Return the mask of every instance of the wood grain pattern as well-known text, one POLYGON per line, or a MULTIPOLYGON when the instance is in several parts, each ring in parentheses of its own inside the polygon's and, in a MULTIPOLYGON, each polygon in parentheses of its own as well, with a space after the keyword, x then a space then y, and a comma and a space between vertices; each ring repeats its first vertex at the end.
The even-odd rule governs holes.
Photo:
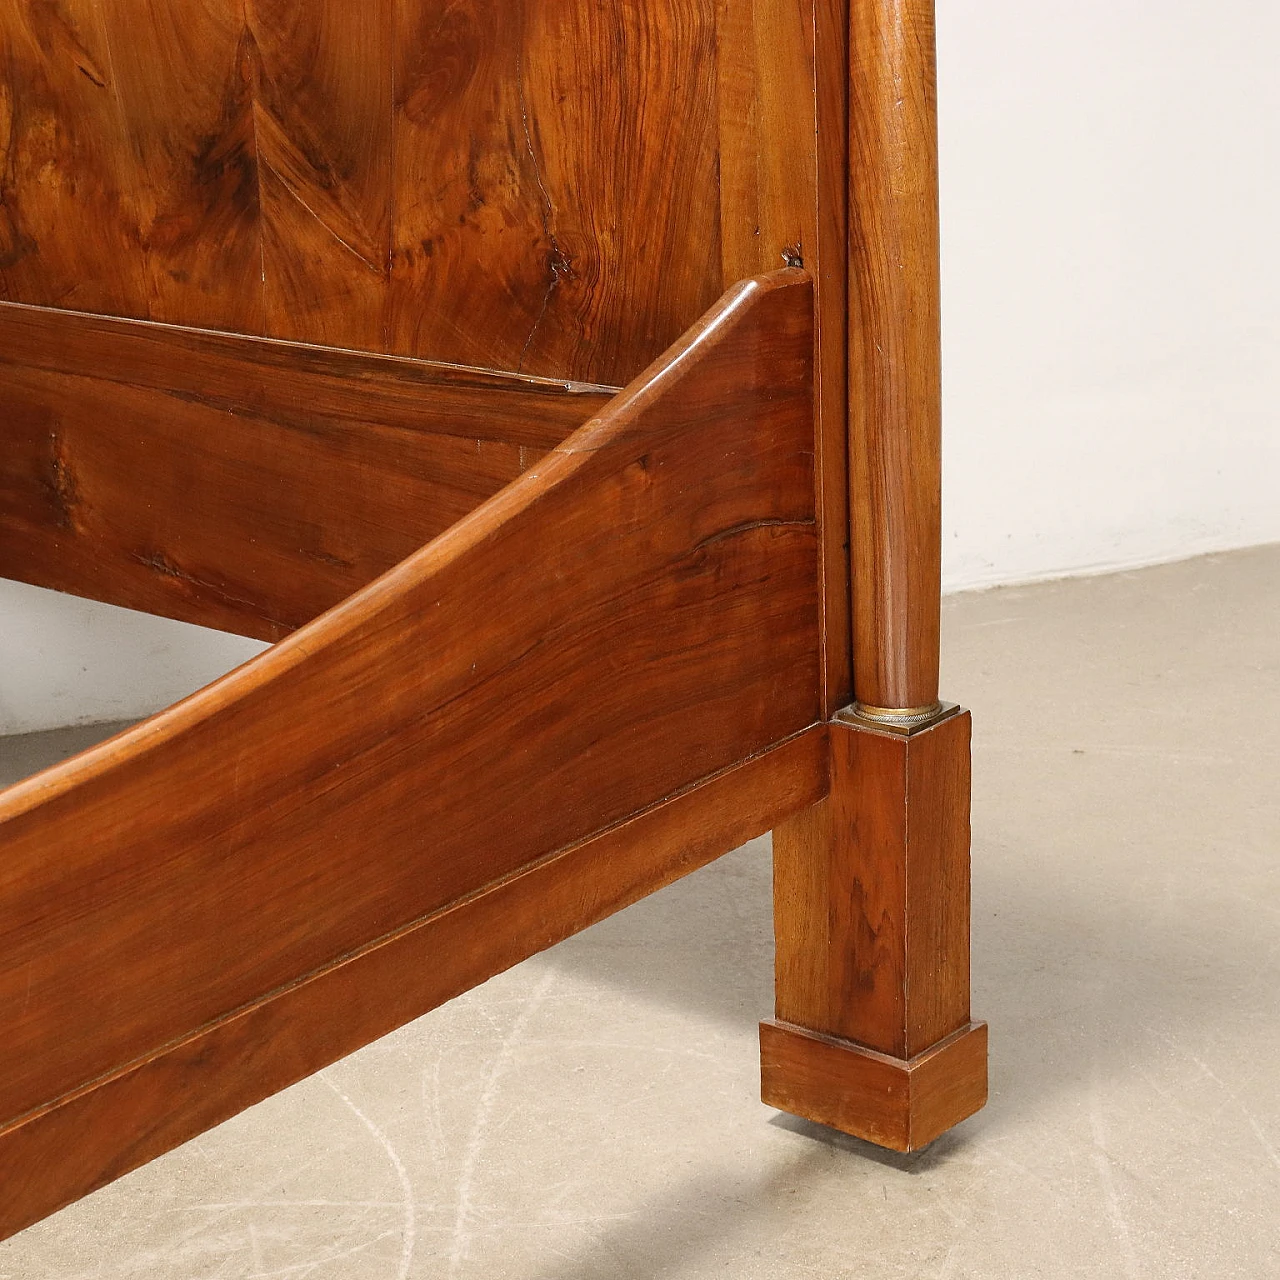
MULTIPOLYGON (((369 0, 43 0, 9 7, 0 21, 5 207, 0 284, 6 299, 613 384, 627 381, 691 325, 722 291, 715 0, 658 0, 642 5, 558 4, 543 0, 369 0)), ((789 6, 784 62, 758 81, 772 131, 748 140, 767 187, 791 201, 812 190, 812 137, 792 148, 803 119, 789 112, 808 75, 806 0, 768 0, 789 6)), ((781 265, 775 254, 733 277, 781 265)), ((786 219, 767 236, 799 235, 786 219)))
POLYGON ((966 711, 908 738, 859 729, 839 721, 831 724, 831 793, 823 803, 783 824, 775 833, 776 1010, 779 1020, 857 1043, 901 1059, 911 1058, 969 1022, 969 716, 966 711))
POLYGON ((721 251, 725 284, 762 271, 779 268, 787 259, 805 261, 811 269, 816 248, 816 118, 814 89, 813 8, 811 0, 718 0, 718 43, 721 251))
POLYGON ((836 721, 829 725, 830 792, 819 804, 783 822, 774 830, 776 970, 776 1020, 761 1025, 763 1100, 777 1107, 897 1150, 914 1150, 984 1105, 987 1092, 986 1025, 969 1021, 969 714, 963 711, 907 737, 836 721))
POLYGON ((700 0, 663 0, 627 6, 398 0, 402 40, 397 50, 396 209, 389 349, 486 366, 608 382, 624 380, 676 338, 719 295, 714 13, 700 0), (457 316, 459 298, 467 299, 466 324, 457 316))
POLYGON ((761 1023, 762 1101, 896 1151, 917 1151, 986 1104, 987 1027, 984 1023, 969 1024, 910 1060, 902 1060, 782 1022, 761 1023))
POLYGON ((265 333, 277 337, 378 351, 385 347, 385 315, 390 264, 392 196, 391 175, 393 0, 249 0, 245 14, 255 50, 254 123, 260 194, 265 333))
POLYGON ((920 708, 937 702, 938 689, 941 522, 940 333, 936 97, 933 0, 878 0, 852 5, 850 87, 850 454, 855 693, 860 702, 881 708, 920 708))
POLYGON ((851 698, 846 381, 847 354, 845 277, 848 257, 845 211, 847 195, 847 10, 836 0, 823 0, 816 8, 811 0, 721 0, 718 9, 718 56, 721 250, 725 283, 777 266, 784 261, 801 262, 815 278, 816 457, 823 589, 824 711, 830 715, 851 698), (815 39, 824 56, 815 57, 815 39))
MULTIPOLYGON (((111 88, 124 112, 148 294, 147 316, 153 320, 254 333, 265 332, 261 206, 254 97, 260 73, 258 48, 244 21, 243 0, 109 0, 100 7, 111 57, 111 88)), ((73 201, 65 212, 80 222, 84 215, 73 201)))
POLYGON ((391 280, 387 316, 387 350, 407 354, 430 352, 433 358, 497 368, 519 369, 525 342, 539 317, 550 280, 565 268, 545 224, 545 203, 523 88, 525 0, 395 0, 396 27, 393 180, 395 195, 391 280))
POLYGON ((609 391, 338 351, 0 304, 0 377, 5 409, 0 435, 0 575, 268 640, 277 640, 376 578, 490 497, 607 403, 609 391))
POLYGON ((15 1121, 254 1002, 796 733, 818 719, 817 581, 812 462, 812 289, 802 272, 785 272, 740 286, 641 379, 515 483, 375 583, 206 690, 99 748, 8 790, 0 804, 0 1116, 15 1121))
MULTIPOLYGON (((761 1026, 762 1096, 767 1103, 899 1150, 915 1150, 986 1102, 986 1026, 969 1022, 969 715, 961 712, 905 736, 838 717, 830 726, 831 791, 819 805, 782 823, 774 832, 777 1020, 761 1026)), ((932 0, 879 0, 851 6, 848 152, 849 452, 854 694, 873 708, 916 709, 937 706, 940 567, 940 420, 936 123, 932 0)), ((828 69, 817 77, 819 133, 819 207, 837 166, 835 147, 821 145, 822 125, 840 102, 828 69)), ((830 366, 822 363, 823 334, 833 334, 819 303, 820 406, 832 403, 830 366)), ((830 243, 842 218, 829 198, 819 221, 819 245, 830 243)), ((821 2, 815 16, 821 31, 840 26, 843 10, 821 2)), ((826 628, 828 692, 839 678, 826 628)), ((827 475, 820 500, 830 501, 827 475)))
POLYGON ((849 702, 853 694, 850 552, 848 298, 848 57, 849 0, 814 0, 816 129, 817 145, 816 184, 817 208, 816 232, 815 401, 817 451, 816 462, 822 543, 824 684, 824 712, 829 716, 849 702))
MULTIPOLYGON (((0 305, 5 451, 0 457, 0 572, 270 639, 302 631, 233 677, 119 741, 0 799, 0 1017, 17 1029, 0 1058, 0 1107, 15 1151, 88 1116, 107 1134, 80 1175, 60 1169, 30 1203, 50 1203, 282 1080, 395 1014, 389 1002, 324 1038, 317 1011, 254 1022, 285 988, 422 923, 508 876, 525 885, 540 859, 757 754, 847 701, 917 708, 937 699, 940 475, 935 84, 932 0, 658 0, 627 6, 525 0, 41 0, 0 10, 0 298, 328 344, 314 348, 0 305), (816 276, 783 273, 737 291, 607 409, 601 390, 421 362, 425 359, 597 385, 625 382, 687 329, 729 280, 776 267, 781 257, 816 276), (117 1148, 154 1081, 172 1081, 175 1101, 136 1144, 117 1148), (227 1063, 224 1089, 194 1103, 203 1053, 227 1063), (104 1071, 120 1084, 40 1112, 104 1071), (255 1050, 236 1028, 275 1028, 285 1048, 255 1050), (63 1034, 95 996, 101 1025, 63 1034), (293 1062, 292 1035, 320 1037, 293 1062)), ((968 1010, 967 717, 904 740, 833 725, 830 798, 778 830, 778 1010, 791 1029, 767 1071, 821 1116, 850 1114, 837 1077, 882 1086, 884 1061, 906 1081, 903 1141, 915 1141, 916 1092, 935 1117, 978 1095, 968 1010)), ((513 889, 516 935, 464 975, 537 942, 543 898, 513 889)), ((560 901, 546 930, 588 918, 560 901)))
POLYGON ((1 1239, 534 953, 589 925, 767 830, 773 823, 819 798, 826 783, 827 751, 824 729, 815 727, 744 763, 735 765, 600 835, 587 839, 278 992, 0 1132, 0 1168, 24 1171, 0 1199, 1 1239))
POLYGON ((830 715, 852 697, 849 581, 846 277, 847 265, 847 5, 836 0, 721 0, 718 12, 721 243, 725 282, 777 266, 782 260, 800 261, 815 278, 816 455, 823 589, 824 711, 830 715))
POLYGON ((92 0, 64 0, 60 3, 10 3, 0 6, 0 298, 19 298, 34 304, 57 305, 137 316, 147 315, 145 268, 138 237, 135 176, 127 128, 115 94, 111 53, 99 6, 92 0))

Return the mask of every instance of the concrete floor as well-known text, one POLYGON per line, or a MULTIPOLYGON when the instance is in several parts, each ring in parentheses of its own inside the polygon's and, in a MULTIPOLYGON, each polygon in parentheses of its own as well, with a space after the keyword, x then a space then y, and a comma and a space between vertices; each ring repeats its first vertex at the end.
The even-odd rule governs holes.
MULTIPOLYGON (((1280 1277, 1280 546, 1114 576, 956 597, 946 601, 944 691, 975 709, 974 1011, 992 1023, 992 1094, 989 1108, 915 1157, 899 1157, 773 1113, 757 1101, 756 1021, 770 1009, 769 847, 763 839, 403 1029, 0 1246, 0 1277, 199 1278, 590 1280, 805 1277, 1170 1277, 1280 1277)), ((12 770, 50 747, 48 739, 0 744, 12 770)))

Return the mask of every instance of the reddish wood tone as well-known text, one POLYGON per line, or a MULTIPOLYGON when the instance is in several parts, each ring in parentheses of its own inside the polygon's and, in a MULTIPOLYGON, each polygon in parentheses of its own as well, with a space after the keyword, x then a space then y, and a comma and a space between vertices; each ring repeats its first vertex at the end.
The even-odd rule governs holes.
POLYGON ((719 0, 720 203, 721 245, 725 283, 798 260, 816 279, 815 357, 816 379, 815 465, 817 474, 823 593, 823 708, 828 715, 847 703, 851 695, 846 396, 847 122, 846 6, 839 0, 767 0, 719 0), (815 37, 825 56, 815 60, 815 37))
POLYGON ((4 448, 0 455, 0 575, 264 639, 277 640, 376 578, 491 496, 608 402, 607 390, 352 353, 0 303, 0 383, 4 391, 4 448))
POLYGON ((940 343, 936 112, 933 0, 877 0, 851 6, 850 136, 850 450, 855 692, 859 702, 882 708, 921 708, 937 702, 938 690, 941 521, 940 343))
MULTIPOLYGON (((969 1013, 969 716, 965 712, 905 736, 840 719, 831 725, 831 793, 821 804, 781 825, 774 833, 777 1022, 762 1025, 762 1095, 766 1102, 898 1149, 914 1149, 981 1106, 986 1097, 986 1031, 969 1013)), ((853 625, 853 690, 859 702, 876 709, 917 710, 937 708, 940 571, 940 360, 935 76, 932 0, 879 0, 846 8, 819 1, 815 16, 819 32, 849 28, 848 152, 823 143, 823 126, 844 105, 828 64, 818 72, 819 206, 837 171, 848 180, 849 458, 853 625)), ((836 332, 823 316, 821 289, 834 293, 828 269, 819 292, 819 405, 833 404, 831 365, 822 356, 822 334, 836 332)), ((829 196, 820 228, 833 240, 844 225, 829 196)), ((820 505, 831 528, 830 473, 824 473, 820 505)), ((823 636, 828 646, 839 641, 830 607, 823 636)), ((827 651, 828 691, 837 686, 827 651)))
POLYGON ((824 712, 829 716, 850 701, 852 690, 848 395, 848 56, 849 0, 814 0, 815 41, 822 54, 815 62, 817 227, 815 388, 818 490, 822 544, 824 681, 824 712))
POLYGON ((714 6, 685 0, 653 0, 629 6, 511 0, 505 3, 398 0, 396 99, 395 255, 390 316, 390 350, 503 368, 605 381, 624 380, 671 342, 719 295, 714 6))
POLYGON ((271 336, 380 351, 385 347, 385 309, 391 257, 393 98, 393 0, 247 0, 244 11, 249 44, 263 280, 264 332, 271 336))
MULTIPOLYGON (((129 150, 118 168, 137 221, 126 233, 136 238, 146 280, 146 316, 153 320, 262 333, 267 325, 255 90, 260 63, 242 0, 201 0, 176 4, 171 0, 109 0, 92 5, 109 59, 100 93, 114 100, 129 150)), ((48 202, 87 235, 94 236, 74 198, 76 171, 72 168, 59 175, 63 187, 25 187, 11 194, 20 217, 32 206, 48 202)), ((13 301, 57 303, 53 298, 17 296, 13 301)), ((63 113, 57 112, 52 127, 61 127, 63 113)))
POLYGON ((718 0, 718 33, 721 255, 725 280, 730 281, 782 266, 786 258, 813 258, 816 253, 816 149, 814 96, 813 9, 805 0, 718 0))
POLYGON ((114 81, 111 53, 96 0, 67 0, 59 4, 0 4, 0 204, 0 297, 138 316, 147 314, 146 260, 139 251, 136 164, 123 118, 109 86, 114 81))
POLYGON ((982 1106, 987 1097, 987 1026, 969 1021, 969 712, 962 712, 907 737, 836 722, 831 725, 831 795, 773 830, 774 918, 777 936, 776 1023, 763 1026, 763 1101, 904 1152, 923 1145, 982 1106))
MULTIPOLYGON (((909 737, 861 728, 839 721, 830 725, 831 789, 826 800, 774 829, 777 1020, 891 1058, 908 1075, 908 1064, 969 1024, 969 874, 970 716, 963 711, 909 737)), ((837 1056, 820 1053, 821 1070, 786 1083, 786 1074, 807 1049, 792 1046, 765 1073, 765 1100, 790 1110, 797 1097, 815 1100, 799 1113, 830 1124, 829 1115, 853 1116, 866 1105, 872 1109, 847 1131, 865 1136, 906 1122, 899 1106, 910 1102, 910 1092, 888 1095, 873 1105, 866 1055, 847 1054, 848 1095, 841 1093, 837 1056)), ((985 1097, 985 1056, 971 1046, 945 1068, 977 1073, 956 1085, 958 1099, 985 1097)))
POLYGON ((911 1058, 969 1021, 969 714, 964 712, 912 737, 862 730, 837 721, 831 727, 831 793, 826 801, 785 824, 775 835, 775 911, 778 924, 777 1018, 853 1041, 900 1058, 911 1058))
POLYGON ((778 1017, 764 1040, 766 1097, 888 1144, 914 1146, 981 1103, 986 1034, 968 1022, 968 716, 902 739, 838 721, 825 730, 768 751, 855 697, 871 707, 920 708, 937 700, 940 476, 936 144, 932 0, 653 0, 631 7, 528 0, 46 0, 0 7, 0 300, 5 449, 0 459, 0 573, 269 638, 302 629, 232 676, 125 736, 0 796, 0 1151, 42 1171, 5 1222, 25 1222, 601 913, 813 798, 827 768, 831 795, 777 830, 778 1017), (250 334, 243 338, 44 310, 63 307, 250 334), (777 268, 782 260, 807 268, 747 283, 697 323, 727 282, 777 268), (606 393, 680 341, 607 407, 606 393), (71 1131, 92 1134, 80 1164, 68 1155, 71 1131), (458 958, 437 971, 428 944, 458 958))
POLYGON ((818 281, 818 475, 823 576, 824 710, 830 714, 851 697, 845 384, 846 3, 829 0, 663 0, 622 11, 533 0, 445 5, 442 0, 376 0, 354 7, 339 0, 54 0, 0 16, 18 53, 7 76, 15 105, 2 205, 13 221, 12 272, 0 271, 0 297, 614 384, 632 377, 735 281, 800 258, 818 281))
POLYGON ((984 1106, 987 1099, 986 1073, 987 1031, 985 1023, 970 1024, 907 1061, 777 1021, 761 1023, 762 1097, 767 1103, 899 1152, 917 1151, 984 1106))
MULTIPOLYGON (((908 737, 837 722, 831 726, 831 793, 823 803, 775 830, 778 1022, 762 1026, 762 1094, 767 1102, 898 1149, 920 1146, 982 1105, 986 1095, 986 1028, 969 1022, 969 719, 966 712, 908 737)), ((885 0, 852 7, 849 114, 850 502, 853 581, 853 685, 858 701, 876 708, 919 709, 937 704, 940 563, 940 424, 936 111, 932 0, 885 0)))
MULTIPOLYGON (((715 0, 655 0, 624 7, 534 0, 106 0, 43 0, 38 4, 7 4, 0 16, 0 79, 7 127, 0 135, 0 298, 607 383, 625 383, 679 336, 721 293, 717 25, 715 0)), ((764 136, 759 156, 781 174, 791 166, 787 137, 764 136)), ((802 1, 788 30, 788 55, 803 58, 802 1)), ((767 91, 780 100, 807 92, 775 78, 767 91)), ((733 277, 783 265, 776 256, 733 277)))
POLYGON ((742 764, 733 767, 597 836, 574 845, 303 979, 0 1131, 0 1167, 25 1171, 0 1200, 1 1239, 534 953, 616 911, 768 829, 776 820, 820 798, 826 782, 826 731, 817 726, 742 764))
MULTIPOLYGON (((426 917, 789 737, 818 719, 817 566, 812 463, 812 288, 803 272, 787 271, 739 286, 663 359, 549 456, 440 538, 343 604, 199 694, 79 758, 11 788, 0 801, 0 1020, 7 1028, 0 1063, 0 1115, 12 1123, 426 917)), ((576 886, 582 899, 611 897, 609 884, 576 886)))

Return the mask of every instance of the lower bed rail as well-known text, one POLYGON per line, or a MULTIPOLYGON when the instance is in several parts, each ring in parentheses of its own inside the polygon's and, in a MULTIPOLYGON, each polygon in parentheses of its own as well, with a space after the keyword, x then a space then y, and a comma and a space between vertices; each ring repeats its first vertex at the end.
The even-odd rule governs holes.
POLYGON ((207 689, 99 747, 0 794, 0 1231, 8 1234, 775 824, 826 792, 827 751, 819 714, 818 595, 813 466, 811 285, 802 271, 784 271, 736 286, 692 331, 591 420, 489 501, 367 587, 207 689))

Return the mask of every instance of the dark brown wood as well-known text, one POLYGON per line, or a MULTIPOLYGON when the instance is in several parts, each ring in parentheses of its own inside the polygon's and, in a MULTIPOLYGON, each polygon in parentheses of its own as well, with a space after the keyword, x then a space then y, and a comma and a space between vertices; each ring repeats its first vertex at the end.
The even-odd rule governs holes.
POLYGON ((850 127, 850 454, 855 694, 860 702, 877 708, 909 709, 929 707, 938 697, 941 498, 939 253, 933 0, 870 0, 851 6, 850 127))
POLYGON ((344 352, 0 303, 0 379, 4 408, 0 462, 0 575, 270 640, 277 640, 377 577, 491 496, 608 402, 608 390, 344 352))
POLYGON ((826 782, 826 731, 816 726, 659 804, 624 823, 572 846, 303 979, 6 1128, 0 1128, 0 1168, 24 1171, 0 1198, 1 1239, 501 971, 690 872, 820 797, 826 782))
POLYGON ((762 1097, 766 1103, 902 1153, 917 1151, 984 1106, 987 1099, 987 1029, 984 1023, 969 1024, 913 1058, 904 1060, 778 1021, 761 1023, 762 1097))
MULTIPOLYGON (((969 874, 970 716, 963 711, 908 737, 836 721, 830 726, 831 792, 822 803, 782 824, 774 833, 777 1020, 907 1063, 969 1025, 969 874)), ((782 1085, 786 1061, 772 1067, 765 1099, 790 1109, 787 1099, 813 1094, 811 1084, 782 1085)), ((859 1104, 833 1095, 809 1118, 853 1114, 859 1104)), ((886 1120, 901 1099, 890 1099, 855 1132, 864 1135, 886 1120)), ((985 1057, 981 1058, 981 1076, 957 1086, 963 1098, 985 1095, 985 1057)), ((863 1060, 849 1056, 850 1090, 862 1089, 863 1060)), ((963 1062, 976 1071, 974 1050, 966 1050, 963 1062)))
MULTIPOLYGON (((812 466, 812 288, 803 272, 786 271, 735 288, 700 324, 600 414, 502 492, 372 585, 204 691, 97 749, 11 788, 0 800, 0 1022, 0 1113, 10 1125, 252 1004, 792 736, 818 719, 817 559, 812 466)), ((601 884, 577 883, 580 899, 611 899, 608 860, 601 884)), ((378 986, 361 992, 374 1005, 384 996, 378 986)))

